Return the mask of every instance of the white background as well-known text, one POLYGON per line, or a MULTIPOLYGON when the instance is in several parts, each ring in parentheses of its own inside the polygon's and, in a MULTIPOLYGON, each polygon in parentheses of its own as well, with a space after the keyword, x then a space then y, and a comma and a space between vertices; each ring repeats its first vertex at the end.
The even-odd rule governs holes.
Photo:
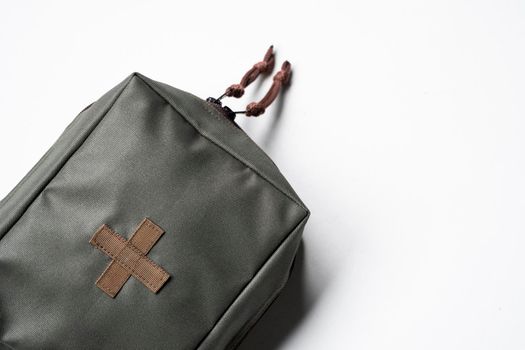
MULTIPOLYGON (((204 97, 218 95, 261 58, 269 44, 275 44, 278 67, 285 58, 293 63, 294 73, 291 87, 264 116, 240 121, 245 129, 275 161, 312 212, 294 273, 284 292, 240 347, 244 349, 525 349, 525 168, 524 149, 525 121, 525 1, 285 1, 261 0, 256 2, 128 1, 9 1, 0 4, 0 197, 4 196, 39 159, 79 111, 134 71, 204 97)), ((261 84, 254 83, 242 100, 228 100, 235 110, 262 96, 272 81, 268 78, 261 84)))

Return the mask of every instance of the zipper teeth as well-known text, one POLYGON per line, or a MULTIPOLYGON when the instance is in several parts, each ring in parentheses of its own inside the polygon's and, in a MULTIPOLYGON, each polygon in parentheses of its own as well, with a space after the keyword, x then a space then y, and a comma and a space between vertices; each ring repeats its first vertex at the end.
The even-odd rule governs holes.
POLYGON ((217 110, 223 117, 225 119, 233 126, 239 129, 241 129, 240 126, 229 118, 228 117, 222 107, 212 102, 206 100, 206 104, 207 103, 213 106, 215 110, 217 110))

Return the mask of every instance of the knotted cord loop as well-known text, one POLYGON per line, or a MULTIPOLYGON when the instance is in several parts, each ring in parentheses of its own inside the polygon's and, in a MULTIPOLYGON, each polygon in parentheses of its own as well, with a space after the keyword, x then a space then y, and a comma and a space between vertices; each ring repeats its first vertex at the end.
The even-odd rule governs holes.
POLYGON ((254 81, 255 81, 260 74, 269 72, 274 69, 275 60, 273 50, 273 44, 268 49, 262 61, 259 62, 253 65, 251 69, 247 71, 238 84, 233 84, 227 88, 225 92, 221 97, 227 96, 231 97, 240 98, 244 93, 246 87, 254 81))
POLYGON ((285 61, 282 66, 280 71, 277 72, 274 76, 272 85, 266 95, 258 102, 252 102, 247 105, 245 112, 246 116, 258 116, 264 113, 266 108, 273 102, 278 95, 280 91, 283 86, 289 83, 291 75, 291 65, 289 61, 285 61))
POLYGON ((245 93, 245 88, 255 80, 261 73, 268 73, 274 68, 275 60, 273 49, 273 44, 268 49, 262 61, 255 64, 242 78, 240 83, 229 86, 223 94, 217 98, 210 97, 206 100, 214 105, 229 119, 233 121, 236 114, 244 114, 247 116, 258 116, 264 113, 265 111, 276 98, 279 94, 283 86, 289 83, 292 71, 290 62, 286 61, 282 64, 281 69, 274 75, 272 84, 265 96, 260 101, 249 103, 244 111, 233 111, 226 106, 222 105, 221 99, 226 96, 239 98, 245 93))

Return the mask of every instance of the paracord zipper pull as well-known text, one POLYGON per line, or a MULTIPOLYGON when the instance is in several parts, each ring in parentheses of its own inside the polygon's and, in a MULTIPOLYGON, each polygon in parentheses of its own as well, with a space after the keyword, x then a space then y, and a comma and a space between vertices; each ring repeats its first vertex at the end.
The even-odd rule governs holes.
POLYGON ((273 44, 268 49, 262 61, 259 62, 253 65, 253 67, 245 73, 241 80, 239 84, 233 84, 227 88, 225 92, 217 99, 220 100, 226 96, 231 97, 240 98, 244 93, 247 86, 257 79, 258 76, 263 73, 267 73, 272 71, 274 67, 275 61, 273 50, 273 44))
MULTIPOLYGON (((258 102, 253 102, 248 104, 244 113, 248 116, 258 116, 264 113, 266 109, 275 99, 278 95, 280 91, 283 86, 288 84, 290 80, 291 76, 291 65, 289 61, 285 61, 282 66, 280 71, 277 72, 274 76, 272 85, 266 95, 258 102)), ((243 113, 241 112, 234 112, 237 113, 243 113)))
POLYGON ((253 102, 248 104, 245 111, 233 111, 226 106, 223 106, 221 99, 227 96, 239 98, 244 94, 244 89, 251 83, 261 74, 273 70, 275 61, 272 44, 265 54, 263 61, 257 63, 244 75, 239 84, 234 84, 227 88, 225 92, 218 98, 208 97, 207 101, 215 105, 226 117, 232 121, 235 119, 236 114, 244 114, 247 116, 258 116, 264 113, 267 107, 275 100, 283 86, 289 83, 291 75, 291 65, 289 61, 285 61, 282 65, 281 70, 274 75, 272 85, 264 97, 258 102, 253 102))

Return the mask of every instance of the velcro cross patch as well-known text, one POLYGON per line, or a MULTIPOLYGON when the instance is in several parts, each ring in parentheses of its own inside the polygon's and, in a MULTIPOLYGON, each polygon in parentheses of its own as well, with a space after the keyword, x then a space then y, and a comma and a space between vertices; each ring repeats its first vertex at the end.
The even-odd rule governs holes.
POLYGON ((164 232, 160 227, 146 217, 139 225, 129 240, 126 239, 114 231, 108 226, 104 224, 97 230, 90 240, 90 244, 94 246, 109 256, 112 260, 96 282, 96 285, 108 295, 114 298, 124 285, 131 275, 144 284, 152 292, 157 293, 166 282, 170 276, 165 270, 150 259, 147 255, 150 250, 155 244, 164 232))

